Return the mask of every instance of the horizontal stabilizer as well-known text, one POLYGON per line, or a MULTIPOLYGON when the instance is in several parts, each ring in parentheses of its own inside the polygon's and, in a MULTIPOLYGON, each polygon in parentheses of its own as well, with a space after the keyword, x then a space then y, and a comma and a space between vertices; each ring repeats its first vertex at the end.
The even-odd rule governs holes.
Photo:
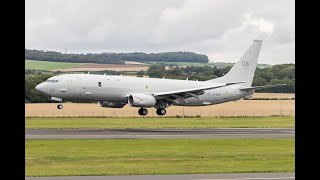
POLYGON ((241 91, 254 90, 262 89, 271 88, 275 87, 286 86, 286 84, 276 84, 274 85, 269 85, 263 86, 249 87, 242 88, 240 89, 241 91))

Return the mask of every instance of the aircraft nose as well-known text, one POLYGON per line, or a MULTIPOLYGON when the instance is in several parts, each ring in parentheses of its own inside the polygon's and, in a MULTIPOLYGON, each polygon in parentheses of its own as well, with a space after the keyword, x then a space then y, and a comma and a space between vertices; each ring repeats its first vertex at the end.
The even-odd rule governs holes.
POLYGON ((38 84, 35 88, 36 90, 41 92, 45 92, 45 85, 42 83, 38 84))

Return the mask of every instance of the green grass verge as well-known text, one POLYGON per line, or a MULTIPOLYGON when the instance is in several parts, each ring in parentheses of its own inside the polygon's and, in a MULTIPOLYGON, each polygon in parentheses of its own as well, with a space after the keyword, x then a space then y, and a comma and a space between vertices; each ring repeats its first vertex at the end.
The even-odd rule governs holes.
POLYGON ((294 117, 241 117, 239 118, 26 118, 26 128, 259 128, 285 128, 294 127, 294 117))
POLYGON ((26 140, 26 176, 60 176, 83 175, 119 175, 142 174, 186 174, 209 173, 228 173, 261 172, 294 172, 294 138, 286 139, 197 139, 199 140, 189 139, 134 140, 26 140))
POLYGON ((68 68, 72 68, 80 66, 80 65, 84 63, 76 63, 58 62, 41 61, 31 60, 25 60, 25 69, 43 70, 63 69, 68 68))

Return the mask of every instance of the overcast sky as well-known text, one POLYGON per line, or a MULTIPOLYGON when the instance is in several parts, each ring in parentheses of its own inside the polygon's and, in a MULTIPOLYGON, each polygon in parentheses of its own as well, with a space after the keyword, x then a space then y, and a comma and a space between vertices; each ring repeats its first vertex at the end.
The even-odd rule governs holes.
POLYGON ((253 39, 260 39, 264 40, 258 63, 274 64, 295 63, 295 5, 293 0, 26 0, 25 38, 25 48, 30 49, 52 50, 63 52, 67 49, 67 53, 75 53, 126 52, 156 52, 189 51, 207 55, 210 61, 236 62, 251 44, 253 39))

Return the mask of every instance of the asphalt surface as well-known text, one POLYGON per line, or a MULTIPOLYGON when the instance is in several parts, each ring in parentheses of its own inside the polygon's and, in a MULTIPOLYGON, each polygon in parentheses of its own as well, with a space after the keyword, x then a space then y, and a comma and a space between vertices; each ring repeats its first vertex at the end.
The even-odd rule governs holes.
POLYGON ((173 138, 194 138, 192 139, 201 138, 295 138, 295 128, 212 128, 210 129, 25 129, 25 139, 159 139, 166 138, 164 139, 173 138))
POLYGON ((141 175, 119 176, 71 176, 49 177, 27 177, 24 179, 29 180, 163 180, 161 179, 170 180, 294 180, 295 178, 295 173, 242 173, 238 174, 200 174, 178 175, 141 175))

